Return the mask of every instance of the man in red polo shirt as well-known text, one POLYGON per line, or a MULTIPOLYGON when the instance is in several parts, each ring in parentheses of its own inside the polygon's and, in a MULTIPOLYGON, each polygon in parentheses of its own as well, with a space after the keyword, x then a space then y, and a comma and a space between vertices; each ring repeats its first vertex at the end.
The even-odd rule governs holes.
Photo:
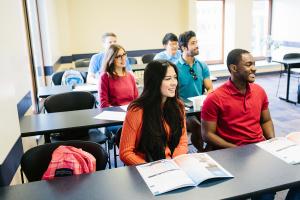
POLYGON ((256 70, 254 58, 248 51, 241 49, 234 49, 228 54, 227 61, 227 66, 231 75, 229 80, 209 95, 204 103, 201 113, 202 123, 202 133, 205 140, 216 149, 232 147, 263 141, 274 137, 274 129, 273 124, 268 107, 269 102, 265 91, 258 85, 254 83, 256 70))
MULTIPOLYGON (((268 107, 269 102, 265 91, 258 85, 254 83, 256 70, 254 58, 248 51, 241 49, 234 49, 227 55, 227 66, 231 75, 229 80, 210 94, 209 94, 204 103, 201 113, 202 122, 201 123, 203 139, 211 146, 215 149, 234 147, 246 144, 254 143, 275 137, 273 124, 268 107)), ((300 187, 290 188, 285 200, 300 200, 300 187)), ((274 200, 276 192, 270 192, 251 197, 252 200, 274 200)))

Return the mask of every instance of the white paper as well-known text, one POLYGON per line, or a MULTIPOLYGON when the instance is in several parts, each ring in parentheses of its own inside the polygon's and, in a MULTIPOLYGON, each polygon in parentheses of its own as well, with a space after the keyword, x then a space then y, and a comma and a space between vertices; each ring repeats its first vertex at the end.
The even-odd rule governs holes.
POLYGON ((201 96, 190 97, 187 99, 193 102, 193 109, 196 111, 201 111, 203 104, 204 100, 206 99, 206 95, 199 95, 201 96))
POLYGON ((202 103, 205 99, 207 95, 199 95, 201 96, 196 96, 187 98, 188 100, 193 101, 194 101, 195 98, 200 98, 202 101, 202 103))
POLYGON ((126 112, 122 112, 110 111, 103 111, 103 112, 94 117, 94 118, 104 120, 122 121, 124 121, 125 120, 126 112))
POLYGON ((120 106, 120 108, 126 112, 127 112, 127 107, 128 109, 129 104, 127 105, 120 106))
POLYGON ((284 137, 276 137, 278 138, 273 138, 269 140, 257 143, 256 145, 275 156, 281 159, 287 163, 292 164, 296 164, 300 163, 300 145, 297 144, 292 141, 291 141, 284 137))
POLYGON ((97 85, 87 84, 83 84, 85 85, 76 85, 74 89, 72 90, 75 91, 87 91, 91 92, 96 91, 98 90, 97 85))

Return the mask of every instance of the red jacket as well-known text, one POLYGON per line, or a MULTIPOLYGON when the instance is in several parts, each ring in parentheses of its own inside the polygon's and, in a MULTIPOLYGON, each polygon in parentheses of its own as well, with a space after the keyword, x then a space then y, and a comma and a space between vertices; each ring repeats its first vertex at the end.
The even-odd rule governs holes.
POLYGON ((96 160, 93 155, 80 149, 70 146, 65 146, 61 145, 53 152, 51 161, 49 164, 48 168, 44 174, 42 178, 44 180, 50 180, 54 178, 56 174, 58 169, 70 169, 68 170, 72 172, 72 175, 77 175, 79 174, 95 172, 96 170, 96 160))

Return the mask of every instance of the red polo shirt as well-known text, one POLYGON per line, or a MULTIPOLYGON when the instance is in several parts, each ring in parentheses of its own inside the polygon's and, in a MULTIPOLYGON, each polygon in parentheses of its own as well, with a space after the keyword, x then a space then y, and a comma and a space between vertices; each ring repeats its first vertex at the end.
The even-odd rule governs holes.
POLYGON ((242 94, 234 85, 230 79, 227 82, 208 95, 204 103, 201 113, 202 120, 209 121, 213 121, 217 122, 216 134, 218 135, 227 141, 234 144, 239 145, 254 143, 265 140, 260 123, 261 111, 268 109, 268 104, 269 104, 267 96, 264 90, 258 85, 250 82, 247 86, 246 94, 242 94))

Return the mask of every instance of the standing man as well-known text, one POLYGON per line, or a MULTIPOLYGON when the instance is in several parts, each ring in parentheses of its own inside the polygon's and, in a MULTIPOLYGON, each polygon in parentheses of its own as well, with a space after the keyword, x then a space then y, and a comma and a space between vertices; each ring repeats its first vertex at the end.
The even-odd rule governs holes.
MULTIPOLYGON (((254 58, 248 51, 241 49, 234 49, 227 55, 227 66, 230 73, 231 74, 230 79, 218 88, 207 97, 204 103, 201 114, 202 132, 204 140, 214 149, 218 149, 232 147, 259 142, 275 137, 273 124, 268 107, 269 102, 266 94, 263 88, 254 83, 256 70, 254 58)), ((300 199, 299 187, 290 188, 286 200, 293 200, 300 199)), ((273 200, 275 196, 275 191, 258 195, 251 198, 253 200, 273 200)))
MULTIPOLYGON (((183 32, 179 37, 179 45, 182 55, 177 62, 179 83, 179 94, 182 99, 186 99, 190 97, 198 96, 203 94, 206 89, 206 93, 210 93, 213 89, 212 81, 210 79, 210 74, 209 70, 207 66, 204 62, 199 61, 195 56, 199 54, 198 42, 196 36, 195 32, 191 31, 183 32)), ((192 132, 191 139, 192 143, 198 150, 200 152, 204 150, 203 144, 203 140, 201 134, 201 126, 200 122, 197 117, 188 117, 186 121, 188 131, 192 132)))
MULTIPOLYGON (((102 35, 102 39, 104 50, 104 52, 99 52, 99 53, 92 56, 89 66, 87 78, 87 83, 90 84, 97 84, 98 82, 99 73, 101 70, 102 65, 104 57, 105 51, 109 48, 111 44, 116 44, 117 42, 117 35, 111 32, 107 32, 102 35)), ((132 70, 130 65, 129 62, 128 58, 126 58, 126 68, 129 72, 130 71, 132 70)))
POLYGON ((172 33, 167 33, 164 37, 162 41, 163 47, 164 45, 165 50, 155 55, 154 60, 160 59, 164 59, 174 63, 175 65, 179 59, 181 55, 181 53, 179 49, 178 48, 178 39, 176 35, 172 33))

